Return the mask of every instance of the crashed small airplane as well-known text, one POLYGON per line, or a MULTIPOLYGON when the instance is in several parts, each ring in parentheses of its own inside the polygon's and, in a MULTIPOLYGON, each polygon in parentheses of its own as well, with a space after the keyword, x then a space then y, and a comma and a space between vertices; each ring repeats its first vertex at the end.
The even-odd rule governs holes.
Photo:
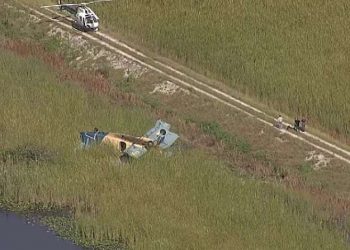
POLYGON ((130 157, 134 158, 138 158, 145 154, 150 148, 157 146, 162 149, 166 149, 173 145, 179 136, 176 134, 170 131, 170 124, 157 119, 155 126, 148 131, 144 136, 140 137, 133 136, 115 133, 103 132, 98 131, 96 128, 94 132, 80 132, 81 146, 83 148, 87 148, 93 145, 102 143, 109 144, 113 145, 115 149, 121 152, 120 161, 128 161, 130 157))

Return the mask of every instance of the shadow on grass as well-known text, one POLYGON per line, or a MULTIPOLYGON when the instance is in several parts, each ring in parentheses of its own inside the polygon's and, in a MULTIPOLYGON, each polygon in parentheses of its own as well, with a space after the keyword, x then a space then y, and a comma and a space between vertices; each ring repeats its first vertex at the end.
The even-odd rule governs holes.
POLYGON ((218 123, 214 121, 215 122, 202 122, 200 125, 201 130, 205 133, 214 137, 218 140, 223 142, 230 148, 228 149, 237 150, 238 152, 245 153, 249 153, 251 150, 251 145, 246 141, 242 138, 237 137, 232 135, 228 133, 223 129, 221 127, 218 123))
POLYGON ((55 161, 57 158, 57 153, 35 145, 25 144, 27 145, 20 145, 13 149, 8 149, 0 151, 0 161, 5 164, 12 164, 12 165, 20 163, 24 163, 28 166, 32 163, 51 162, 51 163, 55 161))

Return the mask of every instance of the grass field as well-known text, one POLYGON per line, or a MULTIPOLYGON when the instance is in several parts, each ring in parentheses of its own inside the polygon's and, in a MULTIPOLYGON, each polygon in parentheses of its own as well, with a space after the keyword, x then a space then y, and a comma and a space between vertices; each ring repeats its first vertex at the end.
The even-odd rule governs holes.
POLYGON ((0 145, 1 153, 0 176, 0 201, 24 207, 37 205, 43 208, 69 208, 75 221, 74 232, 85 241, 97 243, 111 240, 128 242, 129 246, 136 249, 228 249, 234 247, 240 249, 346 249, 342 235, 323 222, 310 205, 290 193, 272 185, 234 176, 223 164, 201 151, 194 149, 184 151, 180 150, 168 158, 155 151, 151 152, 144 158, 126 167, 118 165, 114 153, 108 148, 97 148, 90 151, 78 151, 79 131, 97 126, 108 131, 118 131, 141 134, 153 124, 152 114, 141 106, 112 104, 107 96, 83 89, 79 82, 64 78, 47 63, 39 59, 40 47, 35 47, 38 58, 25 55, 19 47, 15 47, 21 56, 0 48, 0 105, 4 107, 0 111, 0 145))
POLYGON ((118 0, 112 3, 92 6, 101 18, 104 28, 121 34, 124 38, 162 55, 169 57, 211 77, 221 80, 236 89, 263 102, 278 111, 286 113, 292 118, 297 115, 307 117, 310 125, 323 130, 336 137, 349 138, 350 87, 349 82, 350 74, 348 69, 350 54, 349 35, 350 19, 348 12, 350 5, 348 1, 269 1, 256 2, 236 0, 213 1, 175 0, 155 1, 118 0))

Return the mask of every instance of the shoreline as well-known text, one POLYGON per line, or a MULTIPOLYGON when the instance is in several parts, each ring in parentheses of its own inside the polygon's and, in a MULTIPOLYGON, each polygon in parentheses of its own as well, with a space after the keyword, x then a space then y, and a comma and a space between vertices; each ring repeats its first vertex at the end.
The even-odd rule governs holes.
MULTIPOLYGON (((25 228, 29 226, 36 232, 33 233, 42 233, 41 237, 46 234, 48 235, 48 239, 43 241, 46 243, 44 246, 47 247, 47 242, 52 240, 54 237, 60 243, 59 250, 71 250, 110 249, 125 249, 115 242, 94 242, 83 239, 76 228, 76 224, 70 214, 68 208, 64 209, 52 208, 44 209, 39 206, 33 207, 10 204, 5 203, 0 201, 0 221, 5 221, 7 217, 9 220, 8 224, 13 223, 21 230, 21 226, 26 230, 31 230, 25 228), (68 246, 62 249, 62 245, 68 246)), ((0 222, 0 235, 2 235, 2 227, 0 222)), ((0 249, 2 246, 2 241, 0 237, 0 249)), ((36 247, 32 250, 38 250, 42 249, 36 247)), ((23 242, 22 237, 18 242, 23 242)), ((57 249, 50 246, 52 250, 57 249)), ((13 236, 17 238, 18 240, 18 236, 13 236)), ((46 250, 48 248, 41 248, 46 250)))

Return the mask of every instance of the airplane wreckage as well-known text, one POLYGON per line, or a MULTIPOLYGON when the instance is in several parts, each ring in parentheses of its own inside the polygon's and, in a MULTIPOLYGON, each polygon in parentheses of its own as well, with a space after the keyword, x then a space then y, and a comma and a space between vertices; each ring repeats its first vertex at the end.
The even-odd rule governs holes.
POLYGON ((179 136, 176 134, 170 131, 170 124, 160 120, 158 120, 153 128, 152 128, 141 137, 132 136, 123 134, 104 132, 99 131, 96 129, 92 132, 80 132, 81 148, 88 148, 96 144, 110 144, 117 150, 121 153, 120 159, 122 162, 126 162, 130 160, 130 157, 135 158, 139 158, 143 155, 149 150, 154 147, 158 147, 161 149, 166 149, 173 145, 179 136))

